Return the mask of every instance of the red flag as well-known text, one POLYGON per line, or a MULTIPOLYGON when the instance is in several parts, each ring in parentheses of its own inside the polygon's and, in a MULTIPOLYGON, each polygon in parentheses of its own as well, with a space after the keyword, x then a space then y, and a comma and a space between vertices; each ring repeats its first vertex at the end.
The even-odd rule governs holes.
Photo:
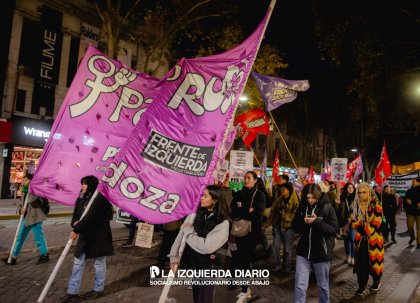
POLYGON ((380 186, 384 183, 391 173, 391 167, 389 159, 386 151, 385 142, 384 143, 383 148, 381 154, 379 162, 375 170, 375 182, 380 186))
POLYGON ((268 136, 269 132, 269 126, 268 119, 264 111, 260 109, 253 109, 242 114, 236 117, 234 121, 235 126, 239 125, 240 129, 239 132, 243 139, 245 146, 249 147, 255 139, 258 133, 262 133, 268 136))
POLYGON ((310 168, 310 169, 307 179, 307 183, 314 183, 315 181, 314 174, 314 170, 312 165, 310 168))
POLYGON ((273 180, 274 182, 278 182, 279 180, 279 175, 278 177, 279 169, 279 153, 277 148, 275 158, 273 166, 273 172, 272 170, 273 180))

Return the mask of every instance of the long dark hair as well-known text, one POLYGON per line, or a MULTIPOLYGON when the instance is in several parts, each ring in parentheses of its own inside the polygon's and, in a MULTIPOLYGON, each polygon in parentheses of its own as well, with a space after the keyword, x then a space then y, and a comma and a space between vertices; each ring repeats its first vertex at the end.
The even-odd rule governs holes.
POLYGON ((222 186, 216 185, 209 185, 205 188, 208 190, 209 194, 214 201, 216 201, 216 203, 214 207, 213 212, 218 222, 219 221, 223 221, 227 219, 228 219, 230 212, 230 201, 227 200, 227 189, 223 188, 222 186))
POLYGON ((310 183, 310 184, 305 185, 303 189, 302 188, 302 193, 301 198, 303 203, 308 203, 307 196, 307 194, 312 194, 318 203, 320 200, 323 194, 321 189, 319 185, 314 183, 310 183))
POLYGON ((353 183, 352 183, 349 182, 344 185, 340 198, 341 201, 345 201, 347 198, 349 202, 352 202, 354 199, 356 195, 356 188, 353 183), (347 190, 349 186, 352 186, 353 188, 353 193, 349 194, 348 194, 347 190))

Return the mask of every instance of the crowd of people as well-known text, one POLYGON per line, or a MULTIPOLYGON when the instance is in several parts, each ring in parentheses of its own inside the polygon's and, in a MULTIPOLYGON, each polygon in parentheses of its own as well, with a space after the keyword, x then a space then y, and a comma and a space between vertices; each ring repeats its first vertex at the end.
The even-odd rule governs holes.
MULTIPOLYGON (((234 280, 238 269, 243 270, 252 269, 257 247, 260 243, 266 252, 266 257, 273 255, 271 273, 281 272, 295 277, 294 302, 305 302, 310 275, 314 273, 319 292, 319 302, 330 302, 329 285, 330 268, 336 239, 343 239, 346 257, 344 262, 351 266, 357 277, 357 288, 356 295, 363 296, 367 293, 369 276, 373 279, 368 289, 375 292, 380 289, 384 265, 384 245, 390 241, 396 244, 396 215, 403 207, 407 216, 407 228, 410 236, 409 245, 417 239, 417 249, 420 249, 420 178, 414 179, 403 200, 387 185, 379 192, 366 183, 353 184, 347 182, 341 189, 340 185, 330 181, 306 184, 300 192, 296 191, 287 175, 282 175, 268 192, 254 171, 247 171, 244 176, 244 186, 240 191, 232 192, 227 181, 222 185, 208 185, 204 191, 194 223, 181 220, 165 224, 163 228, 164 234, 157 265, 164 268, 167 263, 174 272, 180 267, 194 269, 208 269, 217 267, 218 250, 226 246, 231 253, 230 269, 234 280), (272 230, 272 244, 268 240, 266 234, 268 229, 272 230)), ((89 299, 103 296, 106 276, 106 257, 114 253, 110 223, 114 214, 111 204, 99 194, 91 200, 99 181, 95 176, 87 176, 81 179, 81 191, 74 208, 69 239, 78 242, 74 251, 73 268, 66 295, 62 298, 62 302, 77 302, 80 298, 89 299), (79 292, 86 259, 93 259, 95 271, 93 290, 80 297, 79 292)), ((29 232, 33 231, 40 254, 38 264, 49 261, 48 249, 42 229, 42 223, 46 218, 35 195, 28 194, 28 206, 18 210, 24 217, 23 224, 18 232, 17 243, 9 258, 3 260, 6 264, 15 265, 21 248, 29 232)), ((192 285, 193 301, 202 303, 213 302, 215 293, 215 285, 192 285)), ((237 303, 245 302, 253 296, 250 288, 245 282, 236 298, 237 303)), ((122 246, 127 247, 132 246, 137 219, 133 219, 128 242, 122 246)), ((24 184, 29 185, 30 176, 26 176, 24 184)), ((229 289, 237 289, 230 284, 229 289)))

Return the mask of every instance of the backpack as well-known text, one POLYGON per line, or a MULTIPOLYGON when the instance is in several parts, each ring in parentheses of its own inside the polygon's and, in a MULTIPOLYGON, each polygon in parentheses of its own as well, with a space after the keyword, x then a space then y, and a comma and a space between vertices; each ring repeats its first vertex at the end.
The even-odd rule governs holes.
POLYGON ((40 198, 39 201, 39 202, 41 206, 41 208, 45 215, 49 214, 50 211, 50 207, 48 199, 44 198, 40 198))

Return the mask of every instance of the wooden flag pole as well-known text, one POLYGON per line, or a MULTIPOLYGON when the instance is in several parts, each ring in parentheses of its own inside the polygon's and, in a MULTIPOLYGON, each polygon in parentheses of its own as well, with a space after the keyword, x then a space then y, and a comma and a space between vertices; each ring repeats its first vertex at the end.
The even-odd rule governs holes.
POLYGON ((283 143, 294 165, 296 169, 297 174, 302 181, 303 183, 304 181, 304 180, 300 174, 296 163, 288 147, 286 142, 283 137, 271 112, 270 110, 269 112, 271 117, 283 143))
MULTIPOLYGON (((17 228, 12 245, 9 256, 7 262, 8 263, 10 264, 11 263, 13 251, 16 245, 17 237, 19 233, 22 223, 23 223, 24 213, 21 213, 20 215, 19 222, 17 228)), ((26 210, 28 202, 29 192, 29 187, 26 195, 22 209, 24 209, 26 210)))
MULTIPOLYGON (((174 274, 173 272, 173 275, 169 274, 159 299, 158 303, 165 303, 169 292, 174 275, 177 269, 176 267, 174 274)), ((178 251, 179 260, 181 260, 185 247, 186 243, 186 238, 184 234, 178 251)), ((196 214, 191 214, 186 218, 185 222, 189 223, 190 224, 194 224, 196 214)), ((183 232, 182 227, 181 228, 180 232, 183 232)))
MULTIPOLYGON (((49 278, 42 292, 37 301, 39 303, 43 302, 60 268, 67 254, 71 247, 73 240, 69 239, 66 245, 49 278)), ((94 200, 98 194, 98 190, 95 190, 95 191, 87 205, 80 219, 80 220, 86 215, 90 208, 94 200)))
POLYGON ((258 159, 255 153, 255 152, 251 146, 250 148, 253 153, 254 157, 257 162, 258 166, 261 166, 261 164, 258 159))

